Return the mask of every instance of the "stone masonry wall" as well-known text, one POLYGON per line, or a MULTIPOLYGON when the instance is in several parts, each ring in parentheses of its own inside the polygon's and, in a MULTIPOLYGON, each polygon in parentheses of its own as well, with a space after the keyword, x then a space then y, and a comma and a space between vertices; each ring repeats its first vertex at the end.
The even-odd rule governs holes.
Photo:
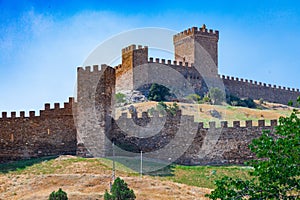
MULTIPOLYGON (((194 93, 202 95, 207 92, 208 92, 208 88, 202 76, 196 69, 192 63, 185 62, 179 61, 174 61, 156 58, 150 57, 146 64, 144 61, 147 49, 143 49, 144 54, 141 56, 142 62, 148 66, 149 70, 141 72, 132 67, 130 71, 123 72, 123 65, 116 68, 117 75, 116 78, 116 86, 117 90, 121 88, 129 90, 131 89, 140 90, 146 94, 150 86, 148 86, 141 88, 140 86, 147 78, 151 79, 150 73, 153 77, 154 72, 150 72, 150 65, 164 65, 169 68, 171 68, 181 73, 184 78, 190 82, 193 87, 194 93), (118 85, 122 85, 122 87, 118 86, 118 85)), ((272 102, 279 103, 287 105, 290 100, 296 102, 297 97, 300 96, 299 89, 289 88, 268 84, 250 80, 231 77, 222 75, 220 81, 225 85, 226 92, 242 98, 248 97, 257 100, 261 98, 267 101, 272 102)), ((135 54, 129 54, 132 55, 129 60, 139 60, 139 56, 133 56, 135 54)), ((131 53, 135 48, 131 47, 131 48, 128 47, 131 53)), ((127 58, 123 63, 129 62, 127 58)), ((169 77, 168 80, 170 80, 174 77, 169 77)), ((179 82, 176 86, 180 86, 179 82)))
POLYGON ((20 112, 20 116, 16 118, 16 112, 12 112, 10 117, 7 117, 7 112, 2 112, 2 116, 0 119, 0 163, 15 160, 54 155, 68 154, 75 155, 77 146, 76 131, 74 124, 72 110, 73 98, 70 98, 68 103, 65 103, 63 108, 60 108, 59 102, 54 104, 54 108, 50 108, 50 104, 45 104, 45 109, 40 111, 40 115, 36 116, 34 111, 30 111, 29 117, 25 116, 25 112, 20 112))
MULTIPOLYGON (((180 158, 176 158, 176 162, 180 164, 191 165, 195 165, 199 164, 203 165, 242 164, 249 159, 253 159, 254 155, 250 151, 248 147, 252 140, 260 136, 263 130, 269 130, 274 133, 274 128, 277 124, 277 120, 272 120, 270 125, 266 125, 264 120, 258 120, 258 126, 252 126, 252 121, 246 121, 245 127, 240 127, 240 121, 235 121, 231 127, 226 121, 220 122, 216 128, 216 122, 210 122, 210 128, 204 128, 202 123, 196 123, 192 116, 181 116, 179 111, 175 117, 168 115, 167 119, 158 133, 149 137, 142 137, 130 136, 133 129, 144 129, 151 124, 153 133, 159 131, 155 129, 161 121, 164 121, 162 117, 155 113, 156 117, 149 117, 147 113, 143 113, 141 118, 137 118, 137 114, 133 114, 129 119, 125 113, 117 120, 113 121, 113 130, 110 137, 115 140, 117 146, 127 151, 138 152, 141 150, 145 153, 158 150, 162 148, 168 148, 167 145, 175 140, 175 136, 178 139, 167 152, 167 154, 152 154, 149 158, 153 158, 167 161, 177 156, 177 149, 186 149, 186 150, 180 158), (182 120, 187 120, 185 127, 180 127, 182 120), (184 128, 186 131, 180 132, 180 128, 184 128), (193 139, 191 143, 188 140, 192 137, 193 139), (204 139, 207 137, 211 138, 208 140, 204 139), (196 127, 196 130, 190 130, 191 129, 196 127), (188 148, 184 146, 189 145, 188 148)), ((122 152, 118 152, 117 155, 122 155, 122 152)))
POLYGON ((227 76, 225 77, 224 75, 221 77, 226 88, 228 92, 232 94, 241 98, 244 98, 249 97, 253 99, 257 99, 257 100, 261 98, 264 100, 271 102, 279 103, 287 105, 290 100, 294 102, 296 102, 298 96, 300 96, 300 92, 299 89, 289 88, 273 85, 259 82, 251 80, 243 79, 236 78, 227 76))

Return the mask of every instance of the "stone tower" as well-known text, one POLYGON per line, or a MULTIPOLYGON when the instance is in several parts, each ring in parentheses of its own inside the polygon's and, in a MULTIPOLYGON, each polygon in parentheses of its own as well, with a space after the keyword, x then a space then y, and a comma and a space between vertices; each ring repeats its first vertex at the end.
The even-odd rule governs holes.
POLYGON ((110 143, 105 135, 110 133, 114 102, 115 86, 115 69, 103 64, 99 70, 98 65, 94 65, 93 70, 88 66, 85 68, 79 67, 77 71, 77 99, 75 117, 75 124, 77 129, 78 141, 81 145, 84 145, 90 155, 90 156, 101 157, 106 156, 110 147, 110 143))
POLYGON ((218 47, 219 31, 213 31, 212 29, 208 30, 204 24, 201 28, 193 27, 186 30, 173 36, 173 40, 175 52, 175 60, 178 61, 192 63, 201 67, 206 66, 203 70, 207 71, 207 64, 209 69, 209 74, 218 75, 218 47), (202 63, 206 63, 205 65, 202 63))
POLYGON ((133 90, 134 88, 134 75, 133 71, 134 67, 144 64, 148 62, 148 46, 142 47, 140 44, 136 49, 136 45, 131 45, 127 47, 122 49, 122 64, 116 67, 116 91, 125 90, 133 90))

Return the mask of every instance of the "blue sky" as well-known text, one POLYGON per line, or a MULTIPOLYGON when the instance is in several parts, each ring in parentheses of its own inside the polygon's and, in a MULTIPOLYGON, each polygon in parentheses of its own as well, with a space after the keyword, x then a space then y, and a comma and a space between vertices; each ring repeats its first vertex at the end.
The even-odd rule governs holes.
POLYGON ((152 27, 168 28, 179 32, 193 26, 201 26, 204 22, 208 28, 220 30, 219 51, 219 73, 293 88, 300 88, 300 83, 298 79, 300 72, 300 36, 300 3, 296 1, 216 1, 138 1, 134 3, 122 3, 125 1, 88 1, 46 0, 42 1, 0 0, 0 111, 42 110, 44 103, 50 103, 67 101, 69 96, 74 96, 77 66, 81 66, 85 59, 94 48, 108 38, 121 32, 137 28, 152 27))

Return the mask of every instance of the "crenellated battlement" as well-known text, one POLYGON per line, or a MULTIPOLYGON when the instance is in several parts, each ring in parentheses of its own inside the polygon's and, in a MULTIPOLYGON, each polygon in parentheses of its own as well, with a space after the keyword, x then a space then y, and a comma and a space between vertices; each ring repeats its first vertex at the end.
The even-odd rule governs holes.
POLYGON ((27 118, 43 117, 52 116, 72 115, 72 108, 74 103, 74 99, 73 97, 69 97, 69 101, 68 102, 64 102, 63 106, 60 105, 60 103, 54 103, 52 109, 50 103, 45 103, 44 108, 44 110, 40 110, 38 115, 37 116, 35 111, 29 111, 27 116, 25 111, 20 111, 18 116, 17 117, 17 112, 15 111, 10 112, 10 116, 9 117, 7 112, 2 112, 1 115, 0 120, 20 119, 27 118))
POLYGON ((278 89, 292 92, 300 92, 300 90, 295 88, 291 88, 287 87, 274 85, 261 82, 250 80, 242 78, 235 77, 222 75, 219 75, 222 80, 227 80, 234 81, 242 83, 252 84, 253 85, 265 87, 274 89, 278 89))
POLYGON ((148 52, 148 46, 144 46, 144 48, 142 45, 138 45, 138 46, 134 44, 130 45, 122 49, 122 54, 129 52, 131 52, 135 50, 147 50, 148 52))
POLYGON ((204 24, 201 28, 195 27, 189 28, 173 36, 173 39, 174 43, 177 42, 182 39, 189 36, 199 35, 213 37, 217 39, 218 41, 219 37, 219 31, 217 30, 209 29, 208 30, 204 24))
POLYGON ((278 125, 278 120, 276 119, 271 120, 267 124, 267 120, 259 120, 255 121, 251 120, 241 121, 233 121, 229 123, 228 121, 212 121, 208 122, 208 127, 207 125, 206 127, 204 122, 199 122, 195 121, 194 116, 190 115, 181 115, 181 111, 179 110, 176 115, 175 117, 171 116, 172 115, 166 116, 162 116, 157 112, 153 112, 152 116, 147 112, 142 112, 140 117, 138 113, 133 113, 129 115, 127 114, 129 113, 122 113, 116 121, 122 121, 123 124, 125 120, 126 121, 131 121, 133 120, 140 123, 144 121, 148 122, 151 121, 160 121, 158 122, 164 121, 165 117, 167 120, 172 120, 173 118, 182 118, 183 120, 192 122, 197 124, 197 127, 204 129, 226 128, 269 128, 267 129, 274 127, 278 125))
POLYGON ((80 74, 86 74, 93 73, 97 72, 95 73, 100 73, 106 71, 104 72, 108 72, 112 74, 114 73, 114 68, 111 67, 105 64, 101 64, 100 68, 99 69, 99 65, 93 65, 92 67, 90 66, 81 67, 77 67, 77 73, 80 74))
POLYGON ((192 67, 193 65, 193 63, 184 62, 180 61, 172 60, 174 61, 164 59, 156 58, 155 59, 152 57, 150 57, 148 61, 148 63, 155 63, 167 65, 173 66, 188 67, 192 67))

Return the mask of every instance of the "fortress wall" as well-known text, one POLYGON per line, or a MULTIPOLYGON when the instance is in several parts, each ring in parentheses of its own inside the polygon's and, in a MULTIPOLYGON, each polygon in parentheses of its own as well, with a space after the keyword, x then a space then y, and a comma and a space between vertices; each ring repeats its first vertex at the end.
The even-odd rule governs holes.
POLYGON ((226 88, 230 93, 241 98, 248 97, 252 98, 253 99, 259 99, 261 98, 267 101, 284 104, 287 105, 290 100, 296 102, 297 97, 300 96, 300 94, 299 89, 289 88, 273 85, 259 82, 251 80, 243 79, 236 78, 222 75, 221 77, 226 88))
POLYGON ((25 116, 25 112, 21 111, 19 117, 16 117, 16 112, 11 112, 11 116, 7 117, 7 112, 2 112, 2 116, 0 119, 0 163, 15 160, 54 155, 70 154, 75 156, 76 152, 76 143, 77 145, 76 132, 72 112, 73 98, 70 98, 68 103, 64 103, 64 107, 60 107, 59 103, 54 103, 54 108, 50 108, 50 104, 45 104, 45 109, 40 111, 40 115, 36 116, 34 111, 30 111, 28 117, 25 116))
POLYGON ((134 88, 140 91, 144 94, 147 95, 150 88, 151 84, 142 87, 140 86, 146 82, 152 83, 153 76, 160 78, 161 80, 165 80, 169 82, 175 82, 177 85, 173 85, 177 90, 181 91, 185 91, 186 85, 182 82, 178 80, 177 76, 187 80, 191 85, 195 92, 193 93, 198 93, 202 94, 207 91, 207 87, 204 82, 203 78, 195 68, 192 63, 178 61, 174 61, 156 58, 150 57, 147 64, 148 66, 146 72, 139 71, 139 69, 134 69, 134 88), (177 71, 179 73, 175 76, 171 75, 169 74, 172 73, 176 74, 177 71), (167 71, 166 70, 170 71, 170 73, 162 73, 167 71), (176 81, 171 80, 176 78, 176 81), (162 70, 160 71, 160 67, 162 70))
MULTIPOLYGON (((145 154, 146 157, 167 160, 174 159, 177 155, 177 150, 186 149, 186 152, 181 152, 183 155, 175 161, 180 164, 193 165, 199 164, 204 165, 212 164, 216 165, 227 164, 242 164, 246 161, 254 157, 248 147, 252 140, 260 136, 263 130, 269 130, 274 133, 274 128, 277 124, 277 120, 271 120, 271 124, 267 126, 264 120, 258 120, 258 126, 252 126, 252 121, 246 121, 245 126, 240 126, 241 122, 236 120, 230 127, 227 121, 220 122, 221 125, 218 129, 215 122, 210 122, 210 128, 204 128, 202 123, 195 123, 193 116, 182 116, 179 111, 175 117, 167 116, 165 122, 161 128, 159 123, 164 122, 164 118, 155 113, 153 117, 149 117, 147 113, 142 113, 143 117, 138 118, 136 113, 129 118, 125 113, 117 120, 113 121, 113 131, 111 137, 115 139, 117 145, 122 148, 138 152, 142 149, 145 153, 156 151, 163 148, 168 148, 167 145, 175 141, 167 154, 155 154, 149 155, 145 154), (152 133, 157 133, 153 136, 146 136, 141 135, 140 140, 138 137, 129 135, 134 130, 141 128, 149 127, 149 125, 153 126, 152 133), (184 120, 184 127, 179 127, 184 120), (193 138, 191 143, 189 138, 193 138), (176 136, 178 140, 174 140, 176 136), (183 131, 179 131, 183 128, 183 131)), ((119 154, 122 155, 122 152, 118 152, 119 154)))

